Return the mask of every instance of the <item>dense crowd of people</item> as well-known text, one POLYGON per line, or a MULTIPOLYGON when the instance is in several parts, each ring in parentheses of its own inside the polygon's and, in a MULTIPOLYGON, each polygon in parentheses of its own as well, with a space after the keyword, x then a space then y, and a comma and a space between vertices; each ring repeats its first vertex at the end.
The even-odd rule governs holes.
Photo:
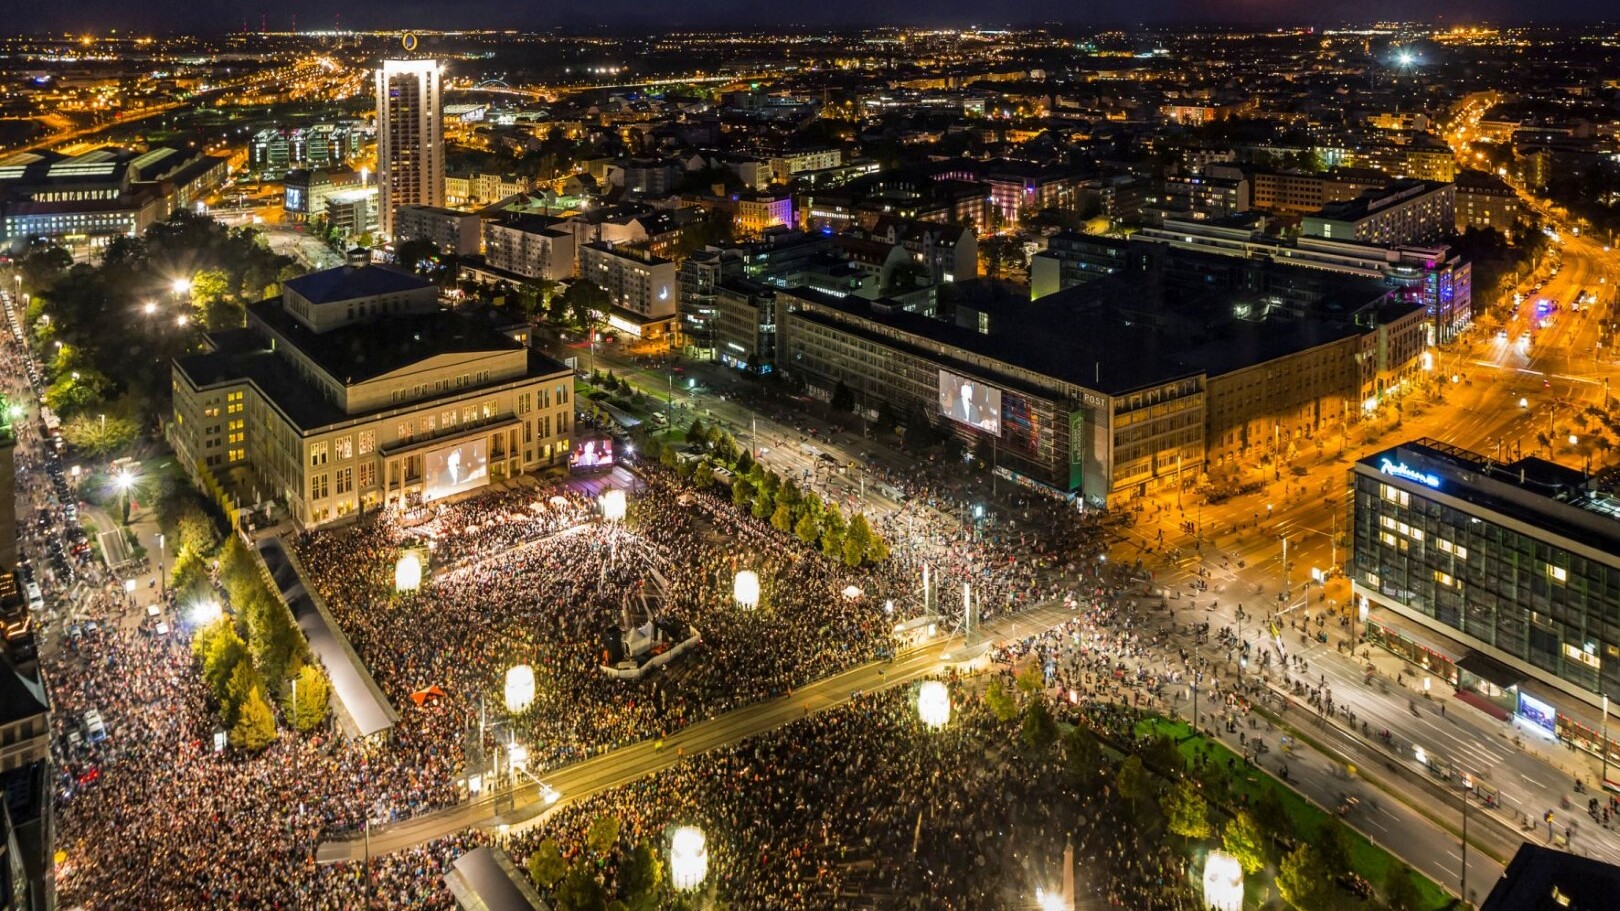
MULTIPOLYGON (((922 611, 921 565, 928 563, 940 612, 954 614, 962 582, 972 584, 982 617, 1098 582, 1084 553, 1097 531, 1081 514, 1035 501, 968 536, 951 537, 945 494, 920 486, 908 506, 877 521, 895 539, 915 541, 881 565, 852 569, 742 513, 719 491, 695 491, 655 465, 646 468, 623 524, 600 521, 595 500, 573 485, 525 486, 298 537, 293 546, 335 619, 402 718, 381 742, 284 735, 257 757, 214 750, 217 723, 188 647, 190 626, 182 616, 126 617, 122 593, 108 587, 79 608, 110 621, 45 658, 64 732, 87 706, 101 711, 113 736, 73 749, 56 784, 65 853, 61 894, 88 907, 363 908, 434 908, 453 906, 439 878, 450 861, 486 836, 471 832, 376 859, 368 879, 355 865, 317 866, 313 856, 320 840, 452 804, 466 797, 460 779, 480 728, 486 755, 506 737, 527 744, 533 768, 553 767, 680 728, 888 654, 894 622, 922 611), (642 682, 614 680, 601 668, 608 627, 642 624, 650 614, 674 617, 702 638, 697 648, 642 682), (536 669, 534 705, 507 720, 502 698, 504 672, 519 663, 536 669), (428 552, 430 573, 416 592, 394 591, 394 562, 408 548, 428 552), (757 611, 732 604, 732 578, 740 568, 759 572, 764 592, 757 611)), ((611 806, 636 834, 651 833, 666 820, 690 815, 737 840, 720 853, 728 897, 746 906, 828 907, 841 890, 937 896, 940 908, 996 907, 1017 893, 1012 860, 1058 856, 1052 839, 1075 828, 1032 797, 1050 784, 1039 769, 1009 772, 955 738, 928 738, 891 696, 864 698, 851 710, 803 720, 801 729, 731 748, 560 814, 552 830, 611 806), (925 819, 916 866, 881 862, 908 852, 918 811, 925 819), (1031 795, 1030 809, 982 798, 1009 788, 1031 795), (983 857, 1009 864, 1004 876, 985 876, 983 857), (754 813, 766 798, 775 814, 754 813), (808 801, 828 812, 803 813, 808 801)))

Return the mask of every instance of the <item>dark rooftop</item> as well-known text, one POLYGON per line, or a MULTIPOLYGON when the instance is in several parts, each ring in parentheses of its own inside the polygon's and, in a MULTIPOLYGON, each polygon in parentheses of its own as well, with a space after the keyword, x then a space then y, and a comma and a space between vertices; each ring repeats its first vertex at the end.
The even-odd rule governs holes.
MULTIPOLYGON (((408 365, 440 354, 521 349, 522 345, 483 322, 474 320, 444 309, 422 314, 395 315, 369 322, 353 323, 320 333, 312 331, 286 313, 278 297, 252 305, 249 309, 252 318, 265 324, 296 347, 332 376, 350 385, 378 377, 408 365)), ((371 271, 374 266, 354 271, 371 271)))
POLYGON ((1406 466, 1417 473, 1430 475, 1438 483, 1417 482, 1445 495, 1512 518, 1549 533, 1607 553, 1620 553, 1620 499, 1594 491, 1582 472, 1535 456, 1504 462, 1426 437, 1360 459, 1356 466, 1383 475, 1385 462, 1406 466))
POLYGON ((1526 842, 1522 844, 1481 906, 1479 911, 1604 911, 1615 907, 1615 895, 1620 892, 1620 866, 1526 842))
POLYGON ((370 265, 358 266, 347 265, 340 267, 312 272, 286 281, 284 285, 314 304, 323 304, 385 294, 418 291, 432 286, 431 282, 413 274, 382 265, 370 265))
MULTIPOLYGON (((226 382, 250 380, 297 427, 306 431, 350 420, 365 418, 377 411, 347 413, 306 380, 283 358, 269 348, 266 341, 250 329, 239 329, 210 335, 214 350, 177 359, 176 365, 199 388, 226 382)), ((565 365, 536 350, 528 349, 526 353, 528 377, 545 376, 569 372, 565 365)), ((418 407, 420 402, 386 406, 383 410, 418 407)), ((514 348, 520 346, 502 336, 514 348)))

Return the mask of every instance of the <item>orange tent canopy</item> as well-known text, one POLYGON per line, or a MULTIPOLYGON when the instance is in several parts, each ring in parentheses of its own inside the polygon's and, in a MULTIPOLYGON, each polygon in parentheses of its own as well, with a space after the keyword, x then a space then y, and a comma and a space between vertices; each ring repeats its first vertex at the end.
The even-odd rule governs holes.
POLYGON ((446 694, 438 685, 432 685, 426 689, 418 691, 412 693, 410 698, 419 707, 424 705, 429 698, 444 698, 446 694))

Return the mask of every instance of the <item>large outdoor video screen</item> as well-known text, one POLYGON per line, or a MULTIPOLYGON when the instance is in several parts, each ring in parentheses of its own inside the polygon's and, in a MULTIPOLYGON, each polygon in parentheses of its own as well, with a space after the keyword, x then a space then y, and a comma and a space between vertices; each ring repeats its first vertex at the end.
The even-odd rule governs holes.
POLYGON ((587 471, 610 467, 614 464, 613 442, 608 439, 594 439, 577 442, 569 457, 569 466, 572 470, 587 471))
POLYGON ((1000 390, 986 384, 960 376, 941 369, 938 375, 938 391, 940 412, 951 420, 968 425, 998 436, 1001 434, 1001 417, 1002 399, 1000 390))
POLYGON ((425 479, 424 498, 435 499, 475 488, 487 484, 489 479, 485 439, 475 439, 457 445, 428 452, 425 457, 425 479))

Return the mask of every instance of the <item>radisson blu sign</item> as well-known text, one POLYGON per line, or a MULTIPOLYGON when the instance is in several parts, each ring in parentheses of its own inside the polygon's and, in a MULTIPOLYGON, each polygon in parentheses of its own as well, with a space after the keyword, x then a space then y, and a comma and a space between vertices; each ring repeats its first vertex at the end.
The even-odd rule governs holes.
POLYGON ((1381 473, 1417 482, 1436 489, 1440 486, 1441 481, 1436 475, 1419 471, 1408 466, 1403 463, 1394 462, 1386 458, 1381 460, 1380 469, 1381 473))

